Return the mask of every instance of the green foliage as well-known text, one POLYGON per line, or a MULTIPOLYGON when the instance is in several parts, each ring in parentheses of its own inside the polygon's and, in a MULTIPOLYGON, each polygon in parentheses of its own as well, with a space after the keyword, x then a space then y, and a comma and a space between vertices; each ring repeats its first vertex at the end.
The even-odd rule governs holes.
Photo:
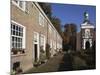
POLYGON ((48 44, 46 44, 46 58, 49 59, 51 55, 50 54, 50 45, 48 44))
POLYGON ((11 75, 16 75, 16 72, 13 70, 11 70, 11 75))
POLYGON ((52 16, 52 8, 50 4, 51 3, 40 3, 39 1, 39 4, 45 13, 51 21, 52 22, 54 26, 57 30, 59 33, 60 34, 62 35, 61 22, 61 20, 59 18, 55 17, 52 16))
POLYGON ((46 52, 42 49, 44 48, 40 48, 40 60, 41 64, 43 62, 45 62, 46 58, 46 52))
POLYGON ((70 47, 72 50, 76 50, 76 38, 77 34, 76 36, 77 31, 77 27, 76 24, 72 23, 70 24, 65 24, 64 26, 63 39, 64 44, 70 46, 70 47))
POLYGON ((39 4, 45 13, 48 17, 50 20, 51 18, 52 12, 51 8, 52 9, 50 4, 48 3, 40 3, 39 1, 39 4))
POLYGON ((56 17, 52 17, 51 20, 51 21, 53 24, 55 28, 56 28, 60 35, 62 35, 61 22, 61 20, 60 19, 56 17))

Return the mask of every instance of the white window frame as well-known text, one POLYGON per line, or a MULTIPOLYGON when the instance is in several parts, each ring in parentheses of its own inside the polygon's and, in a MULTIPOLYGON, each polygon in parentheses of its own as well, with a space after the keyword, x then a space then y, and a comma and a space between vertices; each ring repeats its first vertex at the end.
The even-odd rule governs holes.
POLYGON ((50 24, 49 25, 49 31, 50 35, 52 32, 52 28, 50 24))
POLYGON ((56 41, 54 41, 54 49, 56 49, 56 41))
MULTIPOLYGON (((19 26, 23 28, 23 32, 22 43, 22 49, 25 49, 26 47, 26 39, 25 41, 26 37, 26 27, 19 23, 12 20, 11 19, 11 24, 14 24, 19 26)), ((20 36, 12 35, 11 34, 11 39, 12 37, 13 36, 18 37, 20 36)), ((11 40, 11 45, 12 43, 12 39, 11 40)), ((11 47, 12 49, 12 44, 11 47)))
POLYGON ((39 33, 38 32, 34 32, 34 44, 39 44, 39 33), (35 42, 35 40, 36 40, 36 41, 35 42))
POLYGON ((23 11, 27 10, 26 9, 26 2, 24 1, 22 1, 23 3, 22 2, 22 7, 19 6, 21 5, 19 5, 21 1, 19 1, 20 0, 16 0, 19 2, 17 3, 13 0, 12 1, 12 3, 17 6, 17 7, 23 11))
POLYGON ((43 26, 44 28, 44 17, 39 11, 39 25, 43 26))
POLYGON ((55 49, 55 41, 53 39, 53 49, 55 49))
POLYGON ((43 40, 43 45, 42 43, 43 47, 44 52, 45 50, 45 46, 46 48, 45 44, 46 40, 44 35, 42 34, 40 34, 40 47, 41 45, 41 37, 44 37, 42 38, 43 40))
POLYGON ((54 41, 50 40, 50 48, 53 48, 53 42, 54 41))
POLYGON ((56 33, 55 28, 53 31, 54 31, 53 35, 54 33, 54 39, 56 39, 56 33))

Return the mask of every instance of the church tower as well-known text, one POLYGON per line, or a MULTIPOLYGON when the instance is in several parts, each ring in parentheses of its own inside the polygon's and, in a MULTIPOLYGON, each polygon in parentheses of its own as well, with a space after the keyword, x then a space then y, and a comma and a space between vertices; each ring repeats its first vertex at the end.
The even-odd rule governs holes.
POLYGON ((81 38, 81 48, 83 49, 87 49, 92 47, 93 46, 94 36, 94 25, 90 22, 89 18, 89 14, 86 12, 84 12, 84 20, 82 24, 81 25, 81 34, 80 32, 81 38))

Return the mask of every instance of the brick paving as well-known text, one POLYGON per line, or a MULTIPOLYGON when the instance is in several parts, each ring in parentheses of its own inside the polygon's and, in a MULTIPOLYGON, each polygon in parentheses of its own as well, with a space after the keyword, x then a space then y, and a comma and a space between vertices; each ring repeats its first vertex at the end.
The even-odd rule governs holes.
POLYGON ((76 68, 80 66, 78 65, 83 66, 85 62, 83 61, 85 60, 83 60, 78 57, 77 57, 70 56, 72 55, 65 52, 61 54, 58 54, 55 56, 51 58, 45 63, 37 67, 33 68, 26 72, 27 73, 39 73, 48 72, 52 72, 65 71, 71 71, 76 68), (72 57, 73 57, 73 58, 72 59, 72 57), (80 63, 79 61, 80 60, 80 63))
POLYGON ((28 73, 36 73, 49 72, 54 72, 58 70, 59 66, 60 63, 63 57, 63 54, 60 54, 51 58, 45 63, 35 68, 29 70, 28 73))

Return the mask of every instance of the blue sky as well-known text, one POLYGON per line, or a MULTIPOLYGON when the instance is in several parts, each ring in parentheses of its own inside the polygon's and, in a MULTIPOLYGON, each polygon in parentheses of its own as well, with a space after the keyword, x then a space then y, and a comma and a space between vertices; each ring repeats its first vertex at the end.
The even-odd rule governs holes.
POLYGON ((83 15, 85 11, 87 11, 89 15, 89 18, 92 24, 93 23, 95 26, 96 24, 96 7, 95 6, 81 5, 66 4, 61 4, 54 3, 50 4, 52 5, 52 13, 53 15, 51 16, 55 16, 59 18, 60 18, 62 26, 63 25, 66 23, 75 23, 77 25, 78 29, 79 32, 80 30, 80 25, 83 21, 84 20, 84 16, 83 15))

